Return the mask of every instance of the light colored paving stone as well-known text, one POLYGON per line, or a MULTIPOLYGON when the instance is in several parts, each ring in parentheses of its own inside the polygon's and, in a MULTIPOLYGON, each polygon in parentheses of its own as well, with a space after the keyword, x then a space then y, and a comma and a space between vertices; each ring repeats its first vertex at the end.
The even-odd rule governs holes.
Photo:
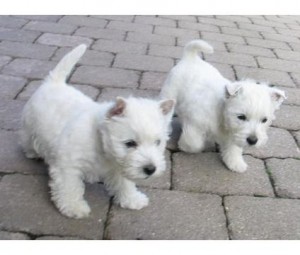
POLYGON ((276 115, 276 118, 274 122, 273 121, 273 126, 290 130, 300 130, 300 107, 298 106, 286 105, 282 105, 280 109, 276 115))
POLYGON ((300 52, 297 52, 289 50, 289 51, 287 50, 275 49, 275 52, 277 56, 281 59, 296 61, 299 61, 300 57, 300 52))
POLYGON ((0 101, 0 127, 1 129, 12 130, 18 130, 20 126, 20 122, 21 112, 24 106, 24 102, 14 100, 2 99, 0 101))
POLYGON ((243 15, 244 16, 238 15, 216 15, 216 19, 221 20, 234 21, 236 22, 251 23, 251 20, 247 17, 243 15))
POLYGON ((248 54, 254 56, 263 56, 273 58, 271 57, 275 58, 276 57, 274 53, 269 49, 253 46, 236 44, 230 43, 227 44, 227 45, 230 52, 235 52, 239 53, 248 54))
POLYGON ((104 39, 119 40, 123 40, 125 36, 126 32, 121 30, 104 29, 89 27, 81 27, 75 32, 75 36, 76 35, 93 38, 98 39, 104 39))
POLYGON ((57 48, 52 46, 43 45, 27 43, 14 42, 2 41, 0 44, 0 54, 9 55, 14 57, 29 58, 46 60, 50 58, 54 53, 57 48))
POLYGON ((138 86, 139 73, 135 71, 125 70, 113 68, 98 67, 86 66, 80 66, 71 77, 71 82, 75 83, 79 83, 90 84, 95 85, 99 87, 106 87, 104 86, 112 87, 135 88, 138 86))
POLYGON ((177 37, 181 37, 190 36, 195 37, 195 38, 199 36, 199 32, 195 30, 186 29, 180 28, 171 28, 159 26, 155 26, 154 32, 155 34, 164 35, 168 35, 177 37))
POLYGON ((278 88, 284 91, 287 97, 287 99, 282 103, 284 104, 295 105, 300 106, 300 89, 295 88, 279 87, 278 88))
POLYGON ((232 21, 226 20, 222 20, 209 17, 198 17, 198 22, 200 23, 216 25, 217 26, 232 27, 236 28, 237 27, 235 23, 232 21))
POLYGON ((108 210, 109 198, 103 189, 103 185, 98 184, 92 185, 87 185, 85 196, 91 207, 91 213, 89 217, 85 219, 72 219, 62 216, 54 206, 50 200, 50 196, 47 182, 48 178, 44 176, 20 175, 17 174, 4 176, 0 184, 0 209, 1 227, 9 231, 23 231, 38 235, 76 236, 89 239, 102 239, 104 223, 106 219, 106 215, 108 210))
POLYGON ((268 21, 261 19, 257 19, 253 17, 252 19, 251 17, 251 19, 255 25, 259 25, 271 27, 280 28, 287 28, 287 27, 284 23, 275 21, 268 21))
POLYGON ((173 66, 173 60, 169 58, 153 56, 141 55, 136 55, 123 53, 119 53, 116 57, 113 65, 114 67, 146 71, 161 71, 159 72, 169 71, 173 66))
POLYGON ((147 43, 154 44, 165 45, 169 45, 174 46, 175 44, 175 37, 166 35, 161 35, 144 33, 130 32, 129 32, 126 38, 126 41, 135 42, 147 43))
POLYGON ((0 27, 15 28, 19 28, 28 22, 26 19, 22 19, 21 17, 16 18, 4 15, 1 15, 0 18, 0 27))
POLYGON ((126 31, 132 31, 146 33, 152 33, 153 27, 153 25, 145 24, 132 23, 121 21, 110 21, 107 27, 108 29, 112 29, 126 31))
POLYGON ((48 21, 55 22, 59 20, 62 16, 63 15, 16 15, 15 17, 29 20, 33 20, 48 21))
POLYGON ((300 217, 299 213, 300 207, 300 200, 279 199, 267 198, 234 196, 225 198, 225 208, 227 212, 229 224, 229 228, 231 233, 232 239, 255 240, 264 240, 268 239, 272 240, 276 240, 300 239, 300 234, 299 230, 300 226, 300 217))
POLYGON ((228 42, 234 43, 245 44, 245 39, 244 41, 243 37, 234 35, 229 35, 217 33, 209 32, 201 32, 202 39, 207 40, 215 41, 228 42))
POLYGON ((300 73, 300 62, 277 59, 261 57, 258 57, 257 59, 259 63, 259 65, 263 68, 288 72, 291 72, 300 73))
POLYGON ((300 73, 291 73, 291 75, 294 81, 298 87, 299 89, 300 85, 300 73))
POLYGON ((100 19, 113 20, 126 21, 130 22, 133 21, 134 17, 134 15, 92 15, 92 17, 98 18, 100 19))
POLYGON ((161 17, 166 19, 179 20, 184 20, 192 22, 197 22, 197 20, 195 16, 189 15, 158 15, 161 17))
POLYGON ((44 33, 37 41, 38 43, 48 45, 52 45, 62 47, 75 47, 79 45, 80 44, 86 44, 87 46, 91 45, 92 41, 91 39, 79 36, 69 35, 64 35, 48 33, 44 33))
POLYGON ((267 158, 274 157, 281 158, 292 157, 299 158, 300 156, 300 152, 296 145, 295 141, 289 132, 283 129, 275 128, 271 127, 268 131, 268 142, 263 146, 259 148, 249 148, 244 151, 245 154, 249 154, 259 158, 267 158))
MULTIPOLYGON (((207 42, 214 48, 214 51, 224 51, 226 52, 227 50, 225 46, 225 43, 223 42, 211 40, 204 40, 207 42)), ((193 38, 183 37, 179 37, 181 38, 177 38, 177 45, 180 46, 184 46, 192 40, 197 39, 199 38, 193 38)), ((216 54, 216 53, 217 52, 213 53, 216 54)))
POLYGON ((300 43, 289 43, 289 44, 292 48, 294 51, 300 51, 300 43))
POLYGON ((214 193, 222 195, 249 195, 274 196, 272 187, 262 161, 249 156, 245 156, 245 159, 248 165, 247 171, 241 174, 228 170, 221 161, 220 157, 218 153, 203 153, 195 154, 177 153, 172 155, 174 164, 173 168, 174 174, 173 179, 174 190, 181 190, 197 192, 214 193))
POLYGON ((230 80, 234 80, 236 79, 235 76, 234 72, 231 66, 226 64, 216 63, 211 63, 224 77, 230 80))
POLYGON ((293 134, 296 140, 299 147, 300 149, 300 131, 296 132, 293 133, 293 134))
POLYGON ((169 27, 176 27, 176 23, 175 20, 167 19, 158 17, 154 17, 146 15, 141 15, 143 16, 137 16, 134 21, 134 23, 146 24, 155 25, 159 25, 169 27))
POLYGON ((146 54, 147 46, 146 44, 140 43, 135 43, 122 41, 112 40, 99 39, 93 44, 92 48, 96 50, 105 51, 116 53, 122 53, 141 54, 146 54))
POLYGON ((266 33, 262 32, 263 37, 268 40, 271 40, 285 42, 291 42, 300 43, 300 41, 297 37, 293 36, 290 36, 294 34, 292 32, 289 36, 285 35, 281 35, 277 33, 266 33))
POLYGON ((218 32, 220 31, 218 27, 214 25, 208 24, 196 23, 183 20, 181 21, 179 21, 178 24, 179 28, 181 28, 195 30, 202 32, 203 31, 214 32, 218 32))
POLYGON ((107 229, 106 239, 139 239, 146 240, 153 239, 157 240, 194 239, 228 239, 224 212, 221 203, 221 198, 217 196, 192 193, 188 193, 176 191, 158 190, 145 190, 150 199, 150 205, 140 211, 132 211, 119 208, 113 207, 110 222, 107 229))
POLYGON ((30 237, 28 235, 21 233, 16 233, 4 231, 0 231, 0 240, 30 240, 30 237))
POLYGON ((7 56, 0 56, 0 68, 10 62, 12 58, 7 56))
POLYGON ((107 23, 107 21, 103 19, 100 19, 92 17, 88 17, 76 15, 66 15, 68 16, 64 16, 61 20, 60 18, 58 25, 70 24, 72 25, 79 26, 83 26, 100 28, 104 28, 107 23))
POLYGON ((24 28, 24 29, 29 30, 45 32, 63 34, 72 34, 75 30, 77 27, 73 25, 58 23, 49 22, 41 21, 31 21, 25 25, 24 28))
POLYGON ((143 89, 149 89, 160 90, 163 85, 164 82, 167 77, 167 73, 155 72, 144 72, 142 76, 140 88, 143 89))
POLYGON ((239 26, 239 28, 247 30, 249 30, 263 32, 275 33, 277 31, 274 28, 266 26, 261 25, 251 24, 240 22, 238 22, 239 26))
POLYGON ((181 57, 183 53, 183 47, 168 46, 156 45, 150 45, 150 46, 149 50, 148 55, 158 56, 165 57, 177 58, 181 58, 181 57))
POLYGON ((234 68, 236 71, 237 76, 239 80, 246 78, 249 78, 254 79, 258 81, 265 82, 275 85, 287 87, 295 87, 295 85, 293 81, 287 73, 285 72, 273 70, 264 69, 247 67, 235 65, 234 68))
POLYGON ((19 93, 24 86, 26 84, 27 80, 23 78, 5 75, 0 75, 0 83, 1 89, 0 98, 3 99, 3 98, 8 99, 14 99, 17 94, 19 93))
POLYGON ((287 43, 278 41, 269 40, 254 38, 246 38, 247 43, 250 45, 256 46, 264 48, 273 49, 277 49, 290 50, 290 48, 287 43))
POLYGON ((262 36, 258 33, 260 32, 254 31, 241 29, 229 27, 221 27, 221 29, 222 33, 230 35, 234 35, 247 37, 262 38, 262 36))
POLYGON ((0 40, 16 41, 23 42, 33 42, 37 37, 41 35, 41 33, 36 31, 26 31, 18 29, 19 30, 8 29, 4 28, 0 28, 0 40))
POLYGON ((300 184, 299 186, 300 178, 300 160, 290 159, 283 159, 285 160, 277 159, 270 159, 266 161, 268 170, 270 173, 274 182, 275 189, 278 196, 288 198, 300 198, 300 184))
POLYGON ((39 237, 34 240, 78 240, 83 238, 76 237, 66 236, 62 237, 58 236, 41 236, 43 237, 39 237))

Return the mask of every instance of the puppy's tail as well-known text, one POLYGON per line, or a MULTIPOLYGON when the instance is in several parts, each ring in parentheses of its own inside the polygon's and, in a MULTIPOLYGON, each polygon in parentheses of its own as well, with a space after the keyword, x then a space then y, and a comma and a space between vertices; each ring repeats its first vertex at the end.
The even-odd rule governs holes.
POLYGON ((194 40, 190 42, 184 47, 183 58, 193 58, 197 56, 198 56, 198 52, 202 52, 212 54, 214 51, 213 47, 206 42, 202 40, 194 40))
POLYGON ((87 46, 85 44, 81 44, 74 49, 62 58, 60 62, 57 65, 49 74, 48 79, 55 83, 64 83, 71 72, 73 68, 79 60, 86 50, 87 46))

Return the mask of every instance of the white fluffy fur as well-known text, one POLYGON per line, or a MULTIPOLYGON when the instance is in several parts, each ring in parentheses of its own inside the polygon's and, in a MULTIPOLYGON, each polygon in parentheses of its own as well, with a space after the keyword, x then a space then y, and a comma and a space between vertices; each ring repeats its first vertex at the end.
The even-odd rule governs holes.
POLYGON ((206 140, 212 140, 216 142, 220 145, 222 159, 229 169, 238 172, 242 172, 246 170, 247 166, 243 159, 242 155, 243 147, 248 146, 247 138, 257 138, 257 142, 254 146, 259 146, 265 143, 267 139, 266 131, 275 117, 274 112, 280 105, 286 96, 283 91, 270 87, 266 84, 258 84, 252 80, 245 80, 232 82, 224 78, 216 68, 201 59, 198 55, 199 50, 208 53, 213 53, 213 48, 205 42, 200 40, 194 40, 186 45, 181 61, 171 70, 161 92, 161 96, 167 98, 172 98, 176 100, 176 112, 182 124, 183 131, 179 140, 179 148, 184 151, 194 153, 202 151, 206 140), (247 120, 242 120, 237 117, 241 115, 245 115, 247 120), (264 123, 265 118, 268 120, 264 123))
POLYGON ((97 182, 102 179, 110 194, 114 196, 114 201, 125 208, 140 209, 148 205, 148 197, 139 191, 132 180, 148 178, 151 174, 146 174, 144 168, 149 164, 157 169, 151 176, 157 176, 165 170, 165 164, 164 152, 174 104, 173 100, 158 101, 131 97, 127 99, 119 98, 114 102, 96 103, 76 89, 67 85, 65 81, 67 77, 76 63, 84 53, 86 49, 86 45, 80 45, 64 57, 26 104, 22 116, 21 143, 27 157, 32 158, 42 157, 49 166, 51 197, 59 210, 66 216, 80 218, 88 216, 90 208, 84 197, 84 181, 91 182, 97 182), (128 148, 125 143, 133 139, 138 146, 128 148))

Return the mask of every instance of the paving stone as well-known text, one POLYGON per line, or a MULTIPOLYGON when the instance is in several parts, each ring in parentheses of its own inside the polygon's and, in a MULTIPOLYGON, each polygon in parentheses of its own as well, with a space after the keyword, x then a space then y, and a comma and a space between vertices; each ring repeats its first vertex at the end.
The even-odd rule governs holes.
POLYGON ((262 56, 274 58, 276 57, 274 53, 269 49, 253 46, 236 44, 230 43, 228 43, 227 46, 230 52, 235 52, 240 53, 247 54, 255 56, 262 56))
POLYGON ((263 68, 264 68, 282 71, 289 72, 293 72, 300 73, 300 62, 277 59, 261 57, 259 57, 257 58, 259 65, 263 68))
POLYGON ((21 233, 16 233, 4 231, 0 231, 0 240, 30 240, 30 237, 28 235, 21 233))
POLYGON ((92 42, 92 40, 91 39, 79 36, 69 35, 63 35, 57 34, 45 33, 36 41, 39 43, 48 45, 52 45, 62 47, 75 47, 79 45, 80 44, 86 44, 88 47, 92 42))
POLYGON ((80 27, 75 33, 75 35, 83 36, 97 39, 101 38, 102 39, 121 40, 123 40, 125 36, 126 32, 124 31, 108 29, 95 28, 91 27, 80 27))
POLYGON ((257 31, 247 30, 235 28, 229 27, 221 27, 221 29, 222 33, 232 35, 242 36, 247 37, 262 38, 262 36, 257 31))
POLYGON ((130 22, 133 21, 134 17, 134 15, 92 15, 92 17, 103 19, 112 20, 126 21, 130 22))
POLYGON ((299 88, 300 86, 300 73, 290 73, 292 78, 293 78, 293 80, 299 88))
POLYGON ((291 42, 300 43, 300 41, 297 37, 289 35, 289 36, 286 35, 282 35, 273 33, 265 33, 263 32, 262 34, 265 39, 270 40, 285 42, 291 42))
POLYGON ((8 29, 4 28, 0 28, 0 40, 16 41, 23 42, 32 42, 38 37, 42 34, 41 33, 36 31, 26 31, 18 29, 19 30, 8 29))
POLYGON ((240 22, 238 22, 239 26, 239 28, 247 30, 257 31, 262 32, 267 32, 274 33, 277 31, 274 28, 266 26, 261 25, 251 24, 240 22))
MULTIPOLYGON (((101 52, 93 50, 87 50, 79 61, 78 63, 84 65, 103 66, 109 67, 113 61, 114 55, 110 53, 106 52, 101 52)), ((65 48, 65 47, 59 49, 52 58, 51 60, 56 61, 60 61, 66 54, 72 50, 72 48, 65 48)))
POLYGON ((290 36, 291 34, 292 33, 293 36, 295 36, 299 37, 300 35, 300 27, 298 24, 298 30, 293 29, 293 31, 291 33, 291 30, 292 29, 286 28, 276 28, 276 29, 279 34, 286 35, 290 36))
POLYGON ((290 130, 300 130, 300 107, 298 106, 286 105, 282 105, 279 111, 277 112, 275 121, 273 122, 273 126, 290 130))
POLYGON ((183 47, 168 46, 158 45, 150 45, 150 46, 149 50, 148 55, 158 56, 176 58, 181 58, 183 53, 183 47))
POLYGON ((280 89, 284 91, 288 99, 284 100, 283 104, 294 105, 300 106, 300 89, 291 88, 283 87, 277 87, 280 89))
POLYGON ((57 48, 52 46, 43 45, 27 43, 14 42, 2 41, 0 44, 0 54, 6 54, 15 57, 27 58, 42 59, 49 59, 53 54, 57 48))
POLYGON ((70 34, 74 32, 77 27, 73 25, 58 23, 49 22, 41 21, 31 21, 25 25, 24 28, 24 29, 37 31, 53 33, 66 34, 70 34))
POLYGON ((293 157, 298 158, 300 157, 300 152, 293 138, 289 132, 287 130, 276 128, 271 127, 268 131, 268 134, 269 138, 267 143, 263 146, 259 148, 249 148, 244 151, 245 154, 249 154, 259 158, 268 158, 272 157, 281 158, 293 157))
POLYGON ((257 66, 255 60, 253 56, 238 53, 218 52, 217 53, 210 55, 212 54, 205 54, 205 57, 206 61, 210 62, 214 62, 228 64, 237 65, 248 66, 252 67, 257 66))
POLYGON ((234 72, 230 65, 218 63, 212 63, 213 66, 226 78, 230 80, 234 80, 236 79, 235 76, 234 72))
POLYGON ((139 73, 135 71, 118 69, 114 68, 97 67, 87 66, 80 66, 71 77, 71 82, 76 83, 91 84, 100 87, 106 86, 111 87, 136 88, 138 85, 139 73))
POLYGON ((169 45, 174 46, 175 44, 175 37, 162 35, 151 34, 145 33, 129 32, 126 38, 127 41, 136 42, 148 43, 153 44, 165 45, 169 45))
POLYGON ((12 58, 7 56, 0 56, 0 68, 10 62, 12 58))
POLYGON ((163 84, 167 77, 167 73, 153 72, 144 72, 142 76, 140 88, 143 89, 149 89, 160 90, 163 85, 163 84))
POLYGON ((198 22, 201 23, 210 24, 214 25, 219 26, 234 27, 235 28, 237 27, 235 23, 233 21, 223 20, 213 18, 203 17, 198 17, 198 22))
POLYGON ((82 238, 93 239, 102 239, 104 222, 105 222, 109 204, 109 198, 103 188, 103 185, 98 184, 90 185, 86 185, 86 189, 85 196, 91 208, 91 213, 89 217, 81 220, 68 218, 59 213, 51 201, 48 186, 48 179, 46 176, 28 175, 22 175, 16 174, 4 176, 0 184, 0 211, 1 227, 9 231, 22 231, 31 233, 37 235, 77 236, 82 238))
POLYGON ((116 41, 102 39, 98 39, 95 44, 93 44, 92 48, 96 50, 105 51, 116 53, 122 53, 141 54, 146 54, 147 46, 146 44, 140 43, 135 43, 123 41, 116 41))
POLYGON ((299 147, 300 149, 300 131, 296 132, 293 133, 293 134, 296 140, 299 147))
POLYGON ((20 102, 16 100, 1 99, 0 102, 0 128, 2 129, 11 130, 15 130, 19 129, 20 125, 20 122, 21 112, 24 106, 24 102, 20 102))
POLYGON ((83 239, 78 237, 64 236, 65 237, 58 236, 41 236, 43 237, 39 237, 34 240, 74 240, 83 239))
POLYGON ((259 25, 271 27, 280 28, 287 28, 287 26, 283 23, 282 22, 270 21, 263 20, 261 19, 251 18, 251 19, 255 25, 259 25))
POLYGON ((16 18, 4 15, 1 15, 0 18, 0 27, 15 28, 19 28, 21 27, 28 22, 27 20, 20 18, 16 18))
POLYGON ((169 58, 160 57, 143 55, 136 55, 123 53, 119 53, 116 57, 113 65, 114 67, 130 69, 146 71, 162 71, 160 72, 169 71, 173 66, 173 60, 169 58))
POLYGON ((108 22, 105 20, 100 19, 92 17, 87 17, 79 15, 66 15, 68 16, 64 16, 61 20, 60 18, 58 25, 69 24, 71 24, 77 26, 83 26, 100 28, 104 28, 105 26, 108 22))
POLYGON ((153 25, 158 25, 170 27, 176 27, 176 23, 175 20, 168 19, 157 17, 153 17, 145 15, 141 15, 143 16, 136 16, 134 23, 148 24, 153 25))
POLYGON ((197 22, 197 21, 196 17, 195 17, 191 15, 158 15, 161 17, 166 19, 179 20, 184 20, 193 22, 197 22))
POLYGON ((291 51, 276 49, 275 51, 277 56, 281 59, 289 60, 298 61, 300 60, 300 52, 291 51))
POLYGON ((115 100, 117 96, 127 97, 131 96, 140 97, 153 98, 157 97, 159 92, 155 90, 144 90, 140 89, 114 88, 104 88, 97 101, 101 102, 109 100, 115 100))
POLYGON ((199 32, 195 30, 186 29, 178 28, 171 28, 159 26, 155 26, 154 32, 155 34, 166 35, 174 36, 179 37, 183 37, 188 36, 197 37, 199 36, 199 32))
POLYGON ((35 20, 46 21, 50 21, 55 22, 59 20, 62 16, 63 15, 16 15, 18 16, 14 16, 16 17, 24 19, 35 20))
POLYGON ((265 170, 263 161, 254 158, 249 156, 245 156, 245 160, 248 165, 247 171, 241 174, 228 170, 222 162, 218 153, 211 153, 202 153, 191 155, 193 154, 179 153, 173 154, 173 170, 174 174, 173 179, 174 190, 178 190, 191 191, 195 192, 214 193, 222 195, 249 195, 274 196, 272 187, 267 174, 265 170))
POLYGON ((287 87, 295 87, 295 85, 289 75, 285 72, 278 71, 274 70, 263 69, 238 66, 234 66, 238 79, 240 80, 244 78, 250 78, 263 82, 268 82, 271 84, 287 87))
POLYGON ((226 42, 237 43, 241 44, 245 44, 245 40, 241 36, 231 35, 217 33, 209 32, 201 32, 201 35, 202 39, 207 40, 217 41, 226 42))
POLYGON ((251 21, 248 17, 237 15, 216 15, 216 19, 220 20, 224 20, 239 22, 251 23, 251 21))
POLYGON ((40 79, 44 78, 56 65, 58 63, 47 61, 45 61, 33 59, 15 59, 6 66, 4 68, 1 73, 17 76, 22 76, 27 78, 40 79))
POLYGON ((299 27, 299 24, 297 22, 297 16, 290 15, 288 16, 271 15, 264 15, 265 19, 272 21, 278 22, 281 23, 293 24, 297 24, 299 27))
POLYGON ((270 173, 274 182, 275 189, 278 196, 286 198, 300 198, 300 188, 299 184, 300 180, 300 160, 290 159, 283 159, 285 160, 277 159, 268 159, 267 164, 268 170, 270 173))
POLYGON ((180 29, 181 28, 195 30, 202 32, 203 31, 215 32, 219 32, 219 28, 217 26, 209 24, 196 23, 183 20, 184 21, 179 21, 178 25, 180 29))
POLYGON ((290 50, 289 45, 288 47, 287 43, 278 41, 262 39, 254 38, 245 38, 248 44, 251 45, 260 47, 264 48, 273 49, 279 49, 290 50))
POLYGON ((152 33, 153 27, 153 25, 144 24, 132 23, 120 21, 110 21, 107 27, 109 29, 113 29, 125 31, 132 31, 146 33, 152 33))
POLYGON ((107 239, 130 239, 147 240, 151 239, 160 240, 191 239, 228 239, 226 227, 225 217, 221 203, 221 198, 217 196, 175 191, 159 190, 145 190, 150 199, 150 205, 140 211, 132 211, 114 207, 112 209, 112 217, 108 226, 106 236, 107 239))
POLYGON ((300 234, 299 230, 300 226, 300 218, 299 214, 300 206, 300 201, 296 200, 250 197, 242 197, 234 196, 225 198, 225 208, 227 212, 229 224, 229 229, 231 233, 232 239, 255 240, 277 240, 300 239, 300 234))
POLYGON ((0 75, 0 79, 1 89, 0 98, 10 99, 14 99, 15 97, 21 90, 24 86, 26 84, 27 80, 19 77, 10 76, 4 75, 0 75))

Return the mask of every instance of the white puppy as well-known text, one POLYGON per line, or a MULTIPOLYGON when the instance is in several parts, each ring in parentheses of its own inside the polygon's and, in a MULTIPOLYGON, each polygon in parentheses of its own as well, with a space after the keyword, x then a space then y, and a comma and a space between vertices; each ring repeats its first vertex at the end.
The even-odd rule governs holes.
POLYGON ((178 144, 180 149, 187 152, 194 153, 202 151, 206 140, 211 140, 218 143, 220 147, 222 158, 227 167, 233 171, 240 172, 245 172, 247 165, 242 158, 243 147, 248 146, 259 146, 265 143, 267 139, 266 131, 275 117, 274 112, 280 105, 285 98, 285 93, 281 90, 270 87, 266 84, 258 84, 252 80, 245 80, 232 82, 224 78, 216 68, 204 61, 198 56, 198 52, 213 53, 213 48, 208 44, 201 40, 193 40, 185 46, 183 56, 181 60, 170 72, 161 92, 161 96, 167 98, 171 98, 176 100, 176 112, 182 125, 182 133, 178 144))
POLYGON ((93 182, 103 180, 110 194, 114 196, 114 200, 123 208, 140 209, 148 205, 148 197, 136 189, 133 179, 143 179, 161 174, 165 169, 164 151, 169 134, 169 126, 173 112, 174 100, 157 101, 139 98, 117 98, 115 102, 96 103, 82 93, 64 83, 67 77, 86 49, 86 45, 80 45, 64 57, 26 104, 22 116, 21 143, 28 158, 42 157, 49 166, 51 197, 61 213, 69 217, 80 218, 88 216, 90 209, 84 198, 84 181, 93 182))

